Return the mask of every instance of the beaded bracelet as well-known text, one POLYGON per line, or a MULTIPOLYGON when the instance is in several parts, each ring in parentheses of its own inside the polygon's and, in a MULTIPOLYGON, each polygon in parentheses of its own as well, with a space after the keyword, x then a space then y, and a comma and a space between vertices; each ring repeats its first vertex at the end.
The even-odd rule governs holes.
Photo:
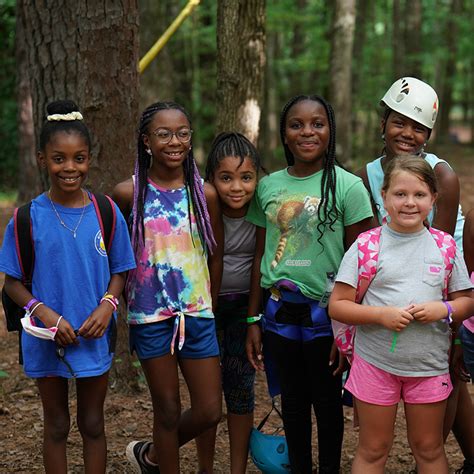
POLYGON ((107 292, 103 295, 102 299, 109 300, 113 302, 116 307, 118 307, 119 303, 119 299, 112 294, 108 292, 107 292))

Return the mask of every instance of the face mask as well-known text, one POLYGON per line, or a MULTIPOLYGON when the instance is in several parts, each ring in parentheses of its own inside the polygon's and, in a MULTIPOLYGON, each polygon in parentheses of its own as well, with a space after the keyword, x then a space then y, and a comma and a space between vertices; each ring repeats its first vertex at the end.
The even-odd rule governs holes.
POLYGON ((33 317, 25 315, 21 320, 21 323, 25 332, 33 336, 41 339, 50 340, 54 340, 56 334, 58 330, 58 325, 62 317, 61 315, 55 326, 48 328, 39 327, 36 325, 33 317))

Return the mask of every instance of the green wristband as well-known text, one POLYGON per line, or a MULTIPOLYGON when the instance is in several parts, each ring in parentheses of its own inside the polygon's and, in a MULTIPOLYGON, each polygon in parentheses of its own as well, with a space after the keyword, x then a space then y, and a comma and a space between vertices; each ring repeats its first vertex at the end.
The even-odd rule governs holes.
POLYGON ((247 324, 253 324, 261 320, 262 316, 262 314, 260 314, 256 316, 251 316, 246 318, 247 324))
POLYGON ((461 345, 461 340, 459 338, 455 338, 454 341, 454 345, 461 345))

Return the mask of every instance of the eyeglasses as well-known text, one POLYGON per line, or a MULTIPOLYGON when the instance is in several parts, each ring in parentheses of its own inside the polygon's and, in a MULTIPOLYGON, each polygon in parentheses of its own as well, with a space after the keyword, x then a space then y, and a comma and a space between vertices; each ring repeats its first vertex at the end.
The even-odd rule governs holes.
POLYGON ((172 140, 173 136, 176 136, 178 140, 182 143, 188 143, 191 139, 193 130, 185 128, 180 130, 176 132, 172 132, 171 130, 164 128, 159 128, 151 133, 157 137, 159 143, 164 144, 168 144, 172 140))

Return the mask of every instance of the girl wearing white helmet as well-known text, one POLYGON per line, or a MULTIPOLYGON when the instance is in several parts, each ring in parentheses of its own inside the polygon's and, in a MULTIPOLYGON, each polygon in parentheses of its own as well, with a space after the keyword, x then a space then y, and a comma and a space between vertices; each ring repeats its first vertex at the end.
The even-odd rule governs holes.
POLYGON ((390 87, 381 100, 380 104, 386 108, 381 123, 382 139, 385 145, 383 155, 356 172, 363 180, 373 199, 380 225, 387 215, 382 203, 381 188, 385 170, 389 162, 397 156, 411 154, 420 155, 435 169, 440 191, 435 210, 428 217, 430 225, 453 235, 458 245, 462 250, 462 235, 464 220, 459 203, 460 191, 459 181, 457 175, 447 162, 430 153, 425 153, 424 149, 430 136, 438 115, 439 105, 437 94, 431 86, 421 80, 411 77, 405 77, 398 80, 390 87))

